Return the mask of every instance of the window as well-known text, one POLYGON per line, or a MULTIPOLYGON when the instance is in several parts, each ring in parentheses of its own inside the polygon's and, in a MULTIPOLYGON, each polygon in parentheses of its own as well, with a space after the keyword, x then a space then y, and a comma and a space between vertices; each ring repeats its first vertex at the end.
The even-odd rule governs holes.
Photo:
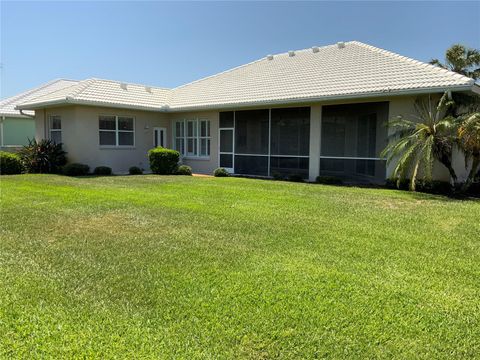
POLYGON ((200 156, 210 156, 210 121, 206 120, 200 120, 200 156))
POLYGON ((62 118, 58 115, 52 115, 50 116, 49 117, 49 124, 50 140, 59 145, 62 141, 61 119, 62 118))
POLYGON ((130 147, 134 146, 134 118, 125 116, 101 115, 99 118, 99 142, 100 146, 130 147))
POLYGON ((210 124, 210 120, 194 119, 184 120, 176 121, 174 127, 175 149, 180 152, 183 156, 192 157, 206 157, 210 156, 210 149, 211 139, 210 124))

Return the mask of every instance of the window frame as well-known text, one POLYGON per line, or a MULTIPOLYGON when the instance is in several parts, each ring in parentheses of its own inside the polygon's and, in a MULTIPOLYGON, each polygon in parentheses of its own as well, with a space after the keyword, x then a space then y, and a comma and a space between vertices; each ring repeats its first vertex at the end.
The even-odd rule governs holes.
MULTIPOLYGON (((48 128, 49 140, 53 141, 52 134, 52 132, 61 134, 60 135, 60 141, 59 143, 55 142, 56 144, 60 144, 63 143, 62 124, 62 119, 61 115, 55 114, 51 114, 49 115, 48 116, 48 128), (54 117, 58 117, 60 121, 60 128, 57 129, 56 127, 55 130, 52 126, 54 117)), ((2 134, 3 136, 3 131, 2 134)))
POLYGON ((136 145, 136 138, 135 134, 136 124, 136 117, 131 115, 123 115, 103 114, 99 114, 97 118, 98 120, 98 143, 100 148, 105 149, 134 149, 136 145), (100 132, 111 132, 115 133, 115 145, 104 145, 100 144, 100 132), (115 117, 115 129, 100 129, 100 117, 115 117), (133 133, 133 145, 119 145, 119 133, 133 133), (120 130, 118 120, 120 118, 131 118, 133 121, 132 130, 120 130))
POLYGON ((202 118, 185 118, 183 119, 174 120, 173 129, 173 148, 179 152, 183 158, 187 159, 202 160, 209 160, 211 155, 211 123, 210 119, 202 118), (207 154, 201 154, 201 144, 202 140, 207 141, 207 154), (206 124, 206 136, 201 136, 201 126, 204 121, 206 124), (184 130, 182 135, 178 136, 177 131, 177 125, 181 123, 180 128, 184 130), (193 152, 188 152, 189 141, 193 142, 193 152), (177 142, 183 145, 183 151, 177 147, 177 142), (192 133, 190 133, 188 128, 190 123, 192 124, 192 133))

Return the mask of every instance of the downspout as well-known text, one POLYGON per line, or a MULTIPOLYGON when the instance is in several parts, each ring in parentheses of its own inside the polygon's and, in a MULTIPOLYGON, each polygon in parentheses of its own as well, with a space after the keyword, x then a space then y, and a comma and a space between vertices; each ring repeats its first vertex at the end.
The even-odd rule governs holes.
POLYGON ((19 110, 21 115, 31 118, 35 118, 35 115, 30 115, 23 112, 23 110, 19 110))
POLYGON ((3 147, 4 141, 4 129, 5 115, 2 115, 2 120, 0 124, 0 148, 3 147))

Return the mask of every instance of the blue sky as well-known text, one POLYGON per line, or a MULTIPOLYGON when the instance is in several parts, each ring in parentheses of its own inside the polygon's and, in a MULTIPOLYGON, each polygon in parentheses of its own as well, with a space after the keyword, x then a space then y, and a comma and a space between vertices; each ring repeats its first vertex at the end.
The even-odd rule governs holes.
POLYGON ((1 98, 7 97, 56 78, 82 79, 92 77, 112 79, 166 87, 174 87, 262 57, 268 54, 351 40, 358 40, 427 62, 433 57, 443 58, 445 49, 454 43, 461 43, 480 49, 480 2, 304 2, 243 2, 187 2, 179 3, 157 2, 13 2, 1 1, 1 98))

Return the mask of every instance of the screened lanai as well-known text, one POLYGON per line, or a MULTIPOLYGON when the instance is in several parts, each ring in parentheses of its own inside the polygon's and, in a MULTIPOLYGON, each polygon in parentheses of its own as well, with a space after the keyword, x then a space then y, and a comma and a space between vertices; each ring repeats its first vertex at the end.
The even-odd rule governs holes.
POLYGON ((237 174, 263 176, 298 174, 308 178, 309 162, 310 107, 291 108, 248 110, 225 112, 220 112, 220 166, 224 167, 237 174))
POLYGON ((319 161, 319 175, 337 177, 351 183, 379 183, 385 180, 385 161, 380 158, 380 152, 385 146, 387 133, 385 124, 388 116, 388 102, 345 105, 323 106, 319 136, 320 140, 319 158, 310 156, 310 107, 278 108, 221 112, 219 128, 220 144, 220 166, 226 168, 233 173, 243 175, 268 176, 296 174, 308 179, 310 161, 319 161))

